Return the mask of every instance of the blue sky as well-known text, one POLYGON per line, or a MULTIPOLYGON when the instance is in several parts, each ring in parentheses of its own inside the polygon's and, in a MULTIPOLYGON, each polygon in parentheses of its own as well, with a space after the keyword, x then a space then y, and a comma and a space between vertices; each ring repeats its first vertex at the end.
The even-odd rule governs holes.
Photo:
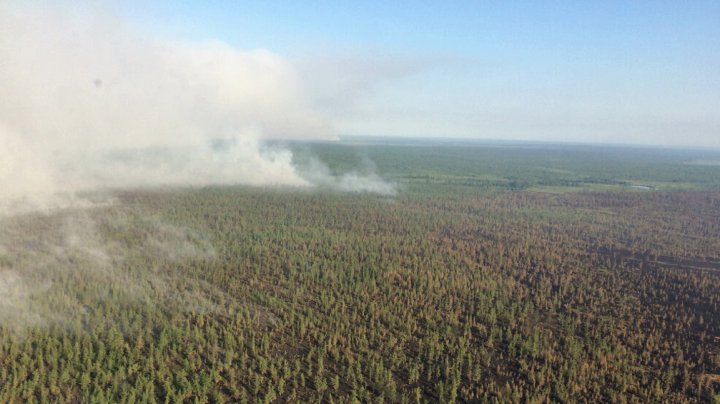
POLYGON ((291 60, 311 97, 339 134, 458 137, 707 146, 720 147, 720 1, 525 1, 521 2, 433 1, 396 2, 382 1, 268 1, 256 2, 234 1, 125 1, 117 6, 126 19, 144 33, 174 40, 220 40, 240 49, 266 49, 291 60))

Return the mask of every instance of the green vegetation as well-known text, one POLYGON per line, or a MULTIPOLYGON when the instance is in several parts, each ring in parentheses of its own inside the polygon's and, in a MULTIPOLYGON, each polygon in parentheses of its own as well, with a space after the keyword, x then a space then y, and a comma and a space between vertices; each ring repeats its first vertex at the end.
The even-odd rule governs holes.
POLYGON ((368 157, 382 176, 400 184, 397 196, 240 187, 117 192, 115 205, 5 218, 0 236, 0 402, 86 401, 91 402, 462 402, 466 401, 535 402, 564 401, 709 402, 720 393, 720 167, 684 164, 694 159, 711 159, 698 152, 580 147, 457 145, 292 144, 300 166, 312 154, 338 173, 353 169, 368 157))
POLYGON ((362 165, 364 158, 373 161, 383 176, 406 186, 406 191, 416 191, 420 198, 435 190, 445 194, 451 187, 455 192, 466 186, 469 192, 493 190, 540 190, 544 189, 570 191, 593 190, 627 190, 632 185, 650 185, 656 190, 699 189, 720 190, 720 179, 718 166, 690 164, 694 161, 718 159, 719 151, 629 148, 605 146, 500 143, 408 141, 387 143, 381 142, 359 141, 349 147, 331 143, 295 146, 297 159, 302 163, 307 155, 318 156, 339 174, 362 165))

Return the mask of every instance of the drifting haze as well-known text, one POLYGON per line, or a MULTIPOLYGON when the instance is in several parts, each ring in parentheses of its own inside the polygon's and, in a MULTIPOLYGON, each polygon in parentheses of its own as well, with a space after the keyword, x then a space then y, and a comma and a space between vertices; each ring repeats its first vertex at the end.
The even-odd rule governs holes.
POLYGON ((332 138, 329 124, 314 111, 293 68, 284 58, 265 50, 241 51, 219 41, 181 42, 149 39, 136 34, 113 14, 99 10, 70 13, 51 8, 0 5, 0 182, 0 201, 42 195, 100 187, 162 185, 241 184, 302 186, 309 184, 292 166, 292 156, 288 151, 267 149, 262 146, 262 138, 332 138), (220 149, 212 146, 218 138, 227 146, 220 149))
POLYGON ((62 328, 72 328, 88 320, 95 305, 108 301, 119 301, 125 304, 165 304, 187 311, 209 311, 218 309, 207 299, 223 292, 207 284, 201 284, 200 290, 189 292, 173 287, 172 279, 161 268, 160 262, 173 263, 211 260, 216 254, 213 246, 202 234, 189 228, 175 226, 145 212, 109 208, 104 210, 70 210, 49 216, 5 218, 0 229, 0 326, 21 335, 29 328, 41 326, 58 326, 62 328), (126 245, 130 239, 143 241, 132 245, 126 245), (132 271, 137 266, 141 266, 143 271, 132 271), (129 238, 118 240, 119 234, 129 238))

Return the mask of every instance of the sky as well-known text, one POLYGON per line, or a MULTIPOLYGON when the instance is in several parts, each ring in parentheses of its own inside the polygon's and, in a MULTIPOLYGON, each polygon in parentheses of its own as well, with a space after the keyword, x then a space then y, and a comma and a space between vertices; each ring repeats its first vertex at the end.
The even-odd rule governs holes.
POLYGON ((138 2, 123 2, 123 10, 134 22, 160 35, 198 39, 220 39, 243 49, 266 48, 294 61, 320 109, 328 116, 339 134, 550 140, 720 147, 720 1, 515 1, 511 2, 461 1, 284 1, 138 2))
MULTIPOLYGON (((334 135, 404 136, 642 144, 720 148, 720 1, 374 1, 133 1, 107 2, 108 10, 138 35, 172 41, 219 42, 243 51, 265 50, 286 60, 297 80, 298 90, 334 135)), ((84 8, 80 3, 59 1, 66 8, 84 8)))

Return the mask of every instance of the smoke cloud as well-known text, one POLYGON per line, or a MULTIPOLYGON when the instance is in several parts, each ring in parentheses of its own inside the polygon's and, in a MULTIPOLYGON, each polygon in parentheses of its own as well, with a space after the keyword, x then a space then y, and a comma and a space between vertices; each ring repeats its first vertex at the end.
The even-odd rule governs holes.
POLYGON ((137 34, 111 13, 101 10, 64 12, 59 9, 0 4, 0 205, 25 204, 31 201, 42 206, 57 204, 57 193, 64 193, 67 201, 74 191, 103 187, 220 184, 283 185, 298 186, 311 185, 307 178, 319 179, 319 174, 300 175, 292 163, 290 151, 265 148, 263 140, 268 138, 333 139, 329 124, 315 110, 291 64, 279 55, 264 50, 242 51, 219 41, 193 42, 164 41, 137 34))
POLYGON ((160 268, 181 263, 211 260, 217 255, 211 241, 198 231, 168 223, 150 214, 117 207, 105 207, 93 209, 71 209, 49 215, 32 215, 0 218, 0 323, 0 327, 20 334, 32 327, 55 325, 66 327, 88 319, 87 309, 103 301, 114 300, 124 304, 167 304, 182 310, 201 311, 219 310, 209 300, 223 291, 204 283, 201 291, 194 293, 178 290, 172 286, 172 276, 160 268))
POLYGON ((336 176, 321 163, 298 169, 289 150, 268 145, 266 139, 334 139, 329 123, 315 109, 311 97, 290 62, 267 50, 242 51, 220 41, 188 42, 160 40, 141 35, 106 10, 64 11, 55 8, 0 3, 0 325, 20 330, 40 324, 77 323, 84 315, 84 308, 107 298, 133 302, 150 300, 171 301, 189 310, 216 310, 208 297, 221 293, 207 285, 200 295, 176 290, 169 277, 158 272, 156 261, 169 262, 213 259, 217 251, 200 232, 172 225, 122 206, 105 207, 113 202, 95 189, 161 186, 195 186, 213 184, 232 184, 330 187, 347 191, 391 193, 395 190, 370 170, 336 176), (11 214, 37 210, 54 211, 49 215, 15 215, 11 214), (126 246, 127 239, 142 240, 142 244, 126 246), (148 271, 129 271, 136 266, 148 271))
POLYGON ((397 194, 397 185, 382 178, 377 173, 377 169, 374 163, 368 157, 363 157, 360 165, 356 170, 338 175, 334 175, 328 167, 319 160, 312 158, 305 162, 301 167, 300 174, 306 181, 312 184, 327 188, 334 189, 345 192, 366 193, 373 193, 386 196, 391 196, 397 194))

